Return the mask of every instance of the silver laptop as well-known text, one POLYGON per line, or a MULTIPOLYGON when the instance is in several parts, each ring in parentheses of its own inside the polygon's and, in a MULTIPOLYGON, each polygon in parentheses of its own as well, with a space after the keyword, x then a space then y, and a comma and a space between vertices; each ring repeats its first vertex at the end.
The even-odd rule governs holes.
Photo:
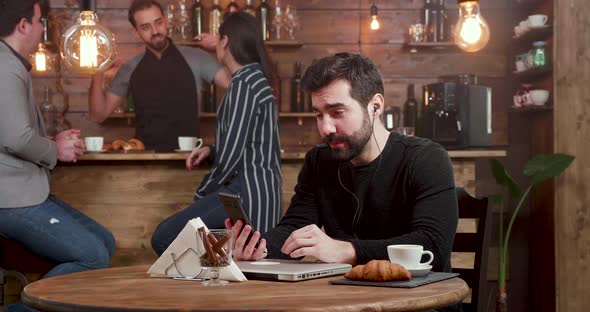
POLYGON ((351 269, 351 264, 331 263, 311 262, 292 260, 265 259, 257 261, 236 261, 237 265, 247 278, 252 279, 277 280, 280 281, 298 281, 343 274, 347 272, 351 269))

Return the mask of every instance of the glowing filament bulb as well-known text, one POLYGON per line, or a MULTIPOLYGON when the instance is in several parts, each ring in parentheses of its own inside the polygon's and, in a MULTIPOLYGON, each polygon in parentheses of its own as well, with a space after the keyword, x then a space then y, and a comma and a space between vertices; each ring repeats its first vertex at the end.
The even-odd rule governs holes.
POLYGON ((80 44, 80 67, 96 67, 98 62, 98 53, 97 40, 96 35, 94 30, 90 29, 85 29, 81 31, 80 44))
POLYGON ((376 5, 374 4, 373 4, 370 9, 370 13, 372 20, 370 24, 371 31, 372 30, 377 30, 380 28, 380 24, 377 18, 378 13, 378 9, 376 5))
POLYGON ((48 70, 47 67, 47 54, 45 49, 42 43, 40 43, 39 46, 38 51, 34 53, 35 65, 35 70, 38 72, 45 72, 48 70))
POLYGON ((454 30, 454 41, 460 48, 468 52, 475 52, 481 50, 487 43, 490 37, 490 33, 488 25, 480 14, 479 9, 478 1, 460 1, 459 17, 454 30))
POLYGON ((378 30, 380 27, 379 20, 378 22, 377 16, 372 16, 372 20, 370 26, 372 30, 378 30))

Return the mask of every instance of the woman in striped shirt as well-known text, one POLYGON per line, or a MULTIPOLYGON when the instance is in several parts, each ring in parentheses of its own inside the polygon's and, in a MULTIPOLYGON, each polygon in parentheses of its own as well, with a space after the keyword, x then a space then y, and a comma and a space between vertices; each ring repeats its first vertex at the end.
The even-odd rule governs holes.
POLYGON ((275 226, 282 215, 281 176, 279 130, 276 102, 271 86, 271 72, 261 34, 255 18, 247 13, 240 12, 229 15, 219 28, 219 37, 215 47, 218 60, 230 69, 232 80, 217 112, 217 121, 214 145, 206 146, 192 152, 186 161, 189 172, 208 158, 212 161, 211 170, 198 187, 195 194, 195 201, 192 205, 163 221, 156 230, 152 238, 152 246, 159 255, 169 246, 190 219, 200 217, 209 228, 224 228, 224 220, 228 217, 218 197, 219 192, 239 194, 255 231, 265 232, 275 226))

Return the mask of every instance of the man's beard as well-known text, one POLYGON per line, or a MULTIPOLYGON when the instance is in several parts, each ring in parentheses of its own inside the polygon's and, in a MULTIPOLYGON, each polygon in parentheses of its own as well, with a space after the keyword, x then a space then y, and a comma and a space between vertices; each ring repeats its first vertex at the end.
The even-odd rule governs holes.
POLYGON ((369 141, 372 135, 372 131, 368 114, 364 114, 363 124, 359 130, 355 132, 351 135, 347 137, 341 136, 337 136, 333 134, 328 136, 323 139, 324 143, 329 144, 334 141, 341 142, 345 142, 348 148, 331 148, 332 156, 335 159, 348 161, 356 157, 362 153, 365 147, 369 141))
POLYGON ((165 49, 167 45, 167 38, 164 36, 159 34, 157 35, 152 36, 152 40, 146 43, 148 45, 153 49, 159 52, 165 49), (164 37, 164 39, 156 43, 154 43, 153 39, 156 37, 164 37))

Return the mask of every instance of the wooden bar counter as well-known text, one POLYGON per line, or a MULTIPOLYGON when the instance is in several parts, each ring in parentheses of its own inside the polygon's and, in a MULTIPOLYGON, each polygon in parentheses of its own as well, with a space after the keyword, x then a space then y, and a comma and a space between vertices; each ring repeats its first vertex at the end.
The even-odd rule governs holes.
MULTIPOLYGON (((187 153, 132 153, 126 154, 97 153, 83 155, 76 164, 59 164, 52 174, 51 188, 53 193, 73 206, 93 218, 113 232, 117 242, 117 251, 110 266, 150 264, 157 258, 152 249, 150 241, 154 229, 162 220, 192 203, 194 191, 208 171, 210 167, 203 167, 189 173, 184 166, 187 153)), ((506 152, 502 150, 467 150, 463 151, 448 151, 454 166, 456 185, 464 187, 468 192, 475 194, 475 159, 483 157, 506 157, 506 152)), ((288 207, 305 152, 292 152, 282 154, 283 186, 284 208, 288 207)))

